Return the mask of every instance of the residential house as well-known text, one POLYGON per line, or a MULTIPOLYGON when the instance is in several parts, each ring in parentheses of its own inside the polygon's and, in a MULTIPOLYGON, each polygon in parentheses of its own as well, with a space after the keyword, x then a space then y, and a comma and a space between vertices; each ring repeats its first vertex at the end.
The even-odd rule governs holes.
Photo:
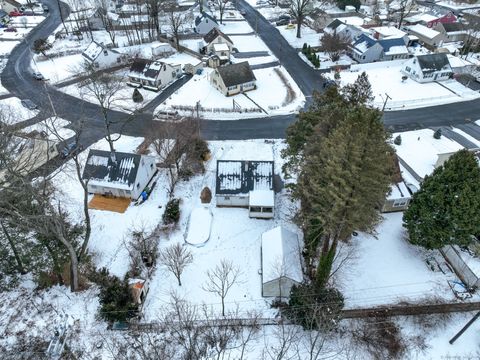
POLYGON ((438 23, 434 28, 435 30, 440 32, 440 33, 444 34, 445 38, 445 42, 452 42, 463 41, 467 40, 468 36, 468 31, 466 27, 463 23, 456 22, 454 23, 438 23))
POLYGON ((255 89, 256 87, 256 78, 248 62, 246 61, 216 68, 210 75, 210 81, 214 87, 226 96, 229 96, 255 89))
POLYGON ((323 29, 329 25, 333 20, 333 19, 331 15, 326 13, 325 11, 318 8, 316 8, 307 16, 306 20, 312 28, 318 31, 323 31, 323 29))
POLYGON ((152 55, 155 57, 167 57, 175 53, 175 50, 170 44, 166 43, 155 43, 157 44, 152 44, 151 49, 152 55))
POLYGON ((471 74, 476 71, 477 66, 473 63, 465 59, 450 54, 446 54, 453 73, 456 74, 471 74))
POLYGON ((245 207, 249 209, 249 216, 257 218, 273 218, 274 214, 274 189, 273 185, 274 169, 274 165, 273 161, 263 161, 223 160, 218 160, 216 174, 216 205, 230 207, 245 207))
POLYGON ((350 47, 350 53, 353 59, 361 63, 366 63, 378 61, 387 61, 397 59, 405 59, 409 57, 409 53, 403 38, 394 38, 378 40, 362 33, 352 44, 350 47))
POLYGON ((146 59, 136 58, 130 68, 128 75, 129 80, 127 84, 134 87, 142 87, 149 90, 158 91, 182 75, 181 65, 168 64, 160 61, 154 61, 146 59))
POLYGON ((211 31, 214 28, 219 26, 215 18, 208 14, 204 12, 203 12, 198 16, 196 17, 195 22, 195 27, 194 29, 196 33, 204 35, 211 31))
POLYGON ((120 64, 126 60, 126 56, 112 49, 110 49, 99 43, 93 40, 90 44, 82 54, 83 57, 87 63, 95 68, 102 69, 114 66, 120 64))
POLYGON ((88 181, 88 192, 90 193, 117 197, 130 198, 133 200, 137 200, 157 171, 155 158, 151 156, 128 153, 97 150, 90 150, 86 161, 82 178, 88 181))
POLYGON ((421 83, 446 80, 450 78, 453 74, 447 55, 443 53, 434 54, 420 55, 411 58, 402 65, 402 72, 414 80, 421 83))
POLYGON ((440 23, 453 23, 457 21, 456 16, 450 11, 443 13, 435 13, 431 12, 415 14, 411 16, 406 17, 404 20, 406 24, 414 25, 418 24, 423 25, 429 28, 433 28, 440 23))
POLYGON ((22 4, 14 0, 0 0, 0 8, 6 12, 7 14, 13 11, 19 11, 22 6, 22 4))
POLYGON ((408 45, 409 39, 408 35, 406 32, 399 29, 394 26, 379 26, 381 27, 376 27, 370 28, 373 38, 380 40, 386 39, 397 38, 401 38, 405 41, 405 45, 408 45))
POLYGON ((97 8, 95 11, 91 12, 91 15, 88 15, 87 21, 91 30, 104 30, 107 24, 108 27, 120 25, 119 15, 115 13, 110 11, 106 11, 102 8, 97 8))
POLYGON ((281 226, 262 233, 261 248, 261 264, 262 286, 262 297, 273 297, 281 299, 288 298, 292 287, 303 283, 303 273, 301 263, 301 255, 300 246, 297 235, 281 226))
POLYGON ((226 35, 217 28, 213 28, 204 36, 203 41, 204 46, 202 52, 209 55, 216 55, 220 59, 220 63, 224 64, 230 61, 230 55, 232 51, 233 47, 233 41, 226 35))
POLYGON ((353 25, 348 25, 344 23, 338 19, 334 19, 326 28, 325 26, 324 32, 332 34, 334 33, 342 37, 352 41, 362 34, 362 30, 357 27, 353 25))
POLYGON ((446 36, 438 31, 427 27, 423 25, 418 24, 406 27, 408 33, 417 37, 418 37, 419 41, 424 44, 427 48, 434 49, 437 47, 441 46, 446 39, 446 36))

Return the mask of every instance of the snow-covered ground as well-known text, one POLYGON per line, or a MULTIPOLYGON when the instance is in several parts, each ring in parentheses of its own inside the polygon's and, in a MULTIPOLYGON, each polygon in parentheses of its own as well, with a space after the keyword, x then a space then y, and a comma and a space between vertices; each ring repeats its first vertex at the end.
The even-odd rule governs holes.
POLYGON ((192 79, 157 108, 156 111, 177 111, 179 106, 186 106, 190 107, 184 112, 191 114, 195 109, 198 101, 204 110, 201 115, 205 118, 210 119, 219 119, 234 120, 239 118, 258 117, 291 113, 295 112, 303 105, 305 98, 298 87, 289 76, 287 72, 280 67, 254 70, 254 74, 257 80, 257 89, 250 91, 246 94, 264 109, 268 114, 259 109, 252 101, 242 94, 227 97, 212 86, 209 80, 209 74, 214 70, 206 68, 201 75, 194 75, 192 79), (288 80, 295 94, 293 101, 286 103, 288 96, 287 89, 274 69, 279 69, 288 80), (224 109, 233 109, 233 100, 245 111, 241 112, 230 112, 224 109))
MULTIPOLYGON (((366 64, 352 65, 351 70, 345 70, 340 72, 340 81, 342 86, 354 82, 360 73, 364 71, 366 72, 371 83, 375 106, 382 108, 386 98, 386 93, 390 97, 387 102, 385 110, 390 111, 426 107, 449 103, 471 100, 480 97, 480 93, 466 87, 454 80, 450 80, 439 82, 423 83, 419 83, 409 78, 406 81, 402 80, 403 75, 400 71, 405 60, 389 61, 366 64)), ((328 73, 326 77, 334 78, 334 73, 328 73)))
POLYGON ((397 145, 393 144, 398 155, 402 159, 421 177, 431 174, 438 159, 439 154, 451 153, 464 148, 460 144, 443 136, 439 140, 433 137, 434 131, 429 129, 423 129, 421 130, 411 131, 393 134, 393 138, 400 134, 402 140, 401 145, 397 145))
MULTIPOLYGON (((355 62, 347 55, 341 55, 338 61, 333 62, 327 54, 323 52, 318 52, 316 53, 319 57, 320 61, 320 65, 319 70, 328 69, 335 69, 339 67, 348 66, 355 62)), ((302 52, 299 52, 299 57, 311 67, 316 68, 307 58, 302 52)))
POLYGON ((82 67, 84 63, 84 57, 80 54, 51 58, 43 61, 32 60, 31 66, 34 71, 39 71, 50 83, 54 84, 78 76, 82 70, 82 67))
POLYGON ((37 110, 29 110, 21 104, 21 99, 16 97, 13 97, 1 100, 0 101, 0 109, 3 115, 1 120, 9 124, 13 124, 21 122, 29 119, 37 115, 40 112, 37 110))
POLYGON ((322 34, 318 33, 314 30, 302 24, 301 34, 301 38, 297 38, 296 35, 297 30, 296 25, 292 26, 286 25, 288 26, 278 26, 277 28, 282 36, 283 36, 292 47, 297 48, 302 48, 304 43, 313 47, 319 46, 321 44, 321 40, 322 34))
POLYGON ((19 44, 19 41, 0 41, 0 56, 5 56, 9 55, 15 46, 19 44))
POLYGON ((224 34, 228 35, 237 34, 246 34, 253 33, 254 31, 247 21, 223 21, 223 24, 219 24, 219 30, 221 30, 224 34))

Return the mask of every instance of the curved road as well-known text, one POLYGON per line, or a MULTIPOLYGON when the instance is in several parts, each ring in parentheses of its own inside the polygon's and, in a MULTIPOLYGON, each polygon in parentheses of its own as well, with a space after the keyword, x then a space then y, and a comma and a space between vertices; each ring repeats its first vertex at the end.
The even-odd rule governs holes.
MULTIPOLYGON (((74 122, 84 119, 88 124, 82 136, 82 144, 88 145, 100 139, 104 133, 99 106, 68 95, 45 83, 34 80, 31 75, 30 62, 32 57, 31 48, 35 39, 48 37, 61 23, 56 0, 44 0, 51 10, 45 21, 34 29, 26 37, 12 52, 1 76, 3 86, 18 98, 29 98, 38 104, 43 118, 54 114, 74 122)), ((246 12, 245 18, 279 60, 307 97, 307 105, 310 101, 310 96, 315 89, 322 89, 323 80, 319 72, 314 70, 300 59, 296 52, 267 20, 243 0, 237 0, 238 9, 246 12)), ((402 131, 427 127, 463 124, 480 117, 480 100, 412 110, 389 112, 385 113, 384 120, 387 127, 394 131, 402 131)), ((295 120, 295 115, 286 115, 263 118, 236 120, 202 120, 202 136, 210 140, 265 138, 283 138, 288 125, 295 120)), ((138 113, 124 128, 123 134, 135 136, 144 136, 154 128, 163 125, 158 121, 153 121, 151 112, 138 113)), ((110 111, 109 115, 112 120, 119 124, 124 122, 129 116, 123 112, 110 111)), ((62 12, 66 18, 69 12, 68 6, 62 3, 62 12)))

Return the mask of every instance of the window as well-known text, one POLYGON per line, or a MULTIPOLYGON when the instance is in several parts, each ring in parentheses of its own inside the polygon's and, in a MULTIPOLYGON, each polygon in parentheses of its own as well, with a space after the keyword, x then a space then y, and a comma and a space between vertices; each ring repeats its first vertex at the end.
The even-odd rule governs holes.
POLYGON ((137 188, 138 190, 140 188, 140 184, 138 182, 136 186, 137 188))
POLYGON ((404 69, 408 72, 412 71, 410 70, 412 69, 408 66, 404 69))
POLYGON ((250 207, 250 211, 253 212, 261 212, 261 207, 250 207))
POLYGON ((108 51, 106 50, 103 51, 104 56, 108 56, 108 51))
POLYGON ((225 196, 224 199, 225 200, 230 200, 230 197, 229 196, 225 196))
POLYGON ((154 169, 153 168, 153 164, 150 164, 150 168, 154 169))
POLYGON ((362 59, 365 59, 365 55, 364 56, 363 54, 362 59))
POLYGON ((175 77, 176 75, 176 73, 174 72, 172 72, 172 77, 175 77))
POLYGON ((262 210, 263 213, 271 213, 273 212, 273 208, 271 207, 263 207, 262 210))
POLYGON ((237 87, 237 85, 233 85, 235 86, 230 86, 229 85, 228 90, 235 90, 237 87))
POLYGON ((395 200, 393 204, 393 207, 402 207, 407 205, 408 201, 407 199, 398 199, 400 200, 395 200))

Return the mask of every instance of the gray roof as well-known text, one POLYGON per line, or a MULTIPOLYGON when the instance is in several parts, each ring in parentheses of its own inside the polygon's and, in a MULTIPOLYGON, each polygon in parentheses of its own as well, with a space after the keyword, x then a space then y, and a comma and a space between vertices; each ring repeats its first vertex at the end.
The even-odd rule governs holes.
POLYGON ((215 27, 207 33, 203 38, 206 43, 209 44, 213 41, 219 36, 221 36, 232 44, 233 44, 233 41, 226 35, 221 31, 217 28, 215 27))
POLYGON ((338 19, 334 19, 332 22, 327 25, 327 28, 334 29, 335 29, 342 24, 344 24, 343 22, 338 19))
POLYGON ((115 163, 112 159, 110 151, 90 150, 85 165, 83 175, 83 179, 93 179, 105 181, 111 183, 124 184, 130 186, 135 183, 141 158, 141 155, 129 153, 115 152, 115 163))
POLYGON ((254 81, 256 80, 255 76, 248 62, 244 61, 239 63, 223 66, 216 69, 223 81, 226 87, 238 85, 254 81))
POLYGON ((218 25, 218 24, 215 18, 208 14, 209 13, 202 12, 201 15, 197 16, 195 20, 195 26, 198 26, 205 18, 208 23, 208 20, 212 21, 216 24, 218 25))
POLYGON ((465 30, 465 25, 462 23, 456 22, 454 23, 442 23, 442 25, 446 32, 454 32, 461 31, 465 30))
POLYGON ((274 161, 255 161, 233 160, 218 160, 216 174, 216 194, 223 195, 247 194, 251 191, 256 190, 273 190, 274 161))
POLYGON ((3 11, 5 10, 0 9, 0 18, 4 18, 4 17, 8 16, 7 12, 3 11))
POLYGON ((450 69, 450 65, 447 57, 445 53, 440 53, 436 54, 432 54, 422 55, 416 56, 420 67, 424 73, 439 71, 445 68, 446 66, 450 69))

